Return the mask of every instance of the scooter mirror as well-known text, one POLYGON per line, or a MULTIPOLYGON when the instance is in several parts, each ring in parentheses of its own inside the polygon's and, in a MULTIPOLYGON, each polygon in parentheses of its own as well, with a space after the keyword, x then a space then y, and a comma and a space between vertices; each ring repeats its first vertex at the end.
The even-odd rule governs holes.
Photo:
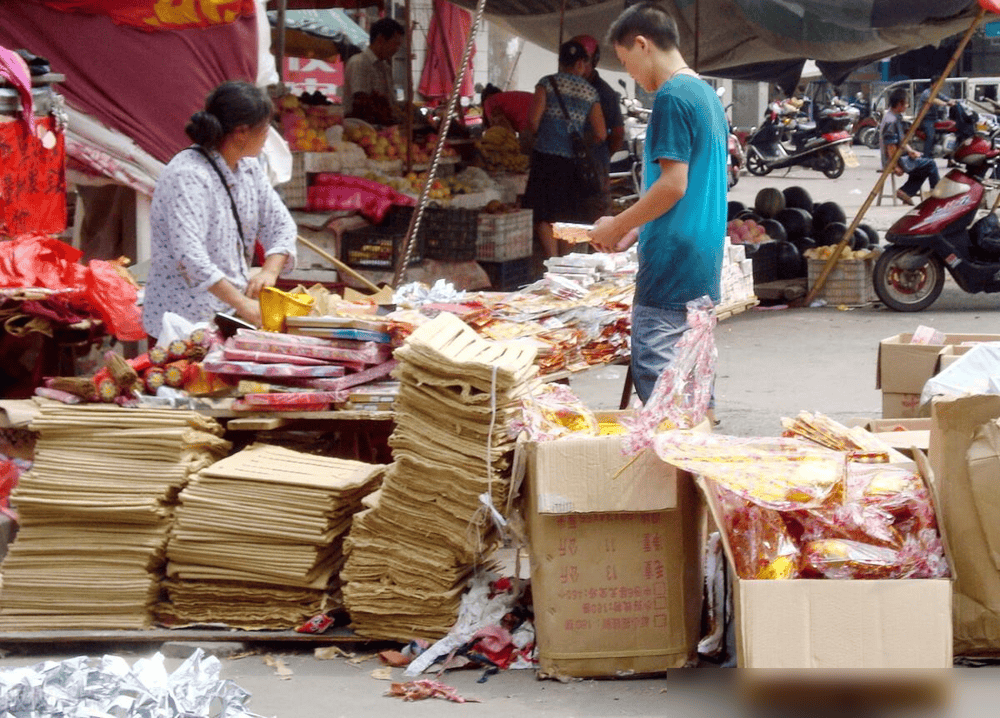
POLYGON ((721 99, 725 94, 727 89, 723 86, 721 86, 717 88, 716 92, 717 96, 721 99))

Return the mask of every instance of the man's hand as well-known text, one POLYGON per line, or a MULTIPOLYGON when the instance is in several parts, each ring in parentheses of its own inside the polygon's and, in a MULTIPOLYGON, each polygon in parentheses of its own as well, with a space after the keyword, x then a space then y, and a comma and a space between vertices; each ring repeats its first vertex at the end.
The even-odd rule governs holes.
POLYGON ((599 218, 595 223, 594 227, 590 232, 591 244, 601 251, 608 252, 621 252, 626 250, 638 240, 638 229, 629 230, 623 235, 616 229, 613 218, 609 216, 599 218))

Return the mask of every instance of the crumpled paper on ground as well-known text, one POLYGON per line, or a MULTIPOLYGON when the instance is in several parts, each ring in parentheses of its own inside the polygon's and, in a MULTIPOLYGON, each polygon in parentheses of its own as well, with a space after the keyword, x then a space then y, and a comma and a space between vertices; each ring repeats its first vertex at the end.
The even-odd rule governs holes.
POLYGON ((199 647, 174 673, 167 673, 162 654, 138 660, 130 667, 124 658, 108 654, 101 658, 78 657, 58 662, 46 661, 32 666, 0 671, 0 716, 15 718, 42 716, 59 716, 63 718, 91 718, 107 716, 118 718, 263 718, 244 707, 251 695, 231 681, 219 679, 221 662, 215 656, 206 656, 199 647))

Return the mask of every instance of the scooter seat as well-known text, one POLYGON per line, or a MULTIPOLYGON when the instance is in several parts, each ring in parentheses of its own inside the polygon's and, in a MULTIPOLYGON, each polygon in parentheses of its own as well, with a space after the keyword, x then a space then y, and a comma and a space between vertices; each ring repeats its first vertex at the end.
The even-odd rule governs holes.
POLYGON ((933 126, 936 131, 954 131, 956 127, 956 123, 951 120, 935 121, 933 126))
POLYGON ((815 130, 817 125, 815 121, 798 121, 796 124, 796 132, 809 132, 815 130))

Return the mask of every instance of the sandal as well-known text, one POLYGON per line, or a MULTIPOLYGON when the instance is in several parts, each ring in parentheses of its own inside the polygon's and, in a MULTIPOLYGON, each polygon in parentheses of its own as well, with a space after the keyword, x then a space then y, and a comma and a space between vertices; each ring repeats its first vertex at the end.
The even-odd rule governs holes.
POLYGON ((896 197, 905 204, 910 206, 914 206, 915 204, 912 198, 901 189, 896 192, 896 197))

